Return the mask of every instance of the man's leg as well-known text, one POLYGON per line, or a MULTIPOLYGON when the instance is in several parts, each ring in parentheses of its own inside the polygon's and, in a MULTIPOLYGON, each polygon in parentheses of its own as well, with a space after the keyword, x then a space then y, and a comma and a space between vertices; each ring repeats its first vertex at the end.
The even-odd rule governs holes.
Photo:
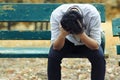
POLYGON ((79 55, 80 53, 80 57, 88 58, 88 59, 91 63, 91 69, 92 67, 91 72, 91 80, 104 80, 105 75, 106 63, 104 56, 103 49, 102 50, 101 45, 98 50, 92 50, 87 47, 84 45, 82 46, 76 46, 76 50, 79 55))
MULTIPOLYGON (((61 80, 61 66, 60 66, 62 58, 59 52, 55 50, 51 49, 48 57, 48 80, 61 80)), ((52 47, 51 46, 51 48, 52 48, 52 47)))
POLYGON ((92 51, 92 52, 88 57, 88 58, 91 63, 92 68, 91 71, 91 80, 104 80, 105 78, 105 73, 106 69, 105 71, 106 67, 106 63, 103 52, 102 48, 100 46, 99 50, 96 50, 92 51))
POLYGON ((67 39, 64 46, 60 51, 58 51, 53 49, 53 47, 51 46, 48 57, 48 80, 61 80, 61 65, 60 67, 61 61, 65 55, 66 57, 67 54, 70 55, 68 54, 74 52, 72 51, 73 49, 73 44, 71 44, 67 39))

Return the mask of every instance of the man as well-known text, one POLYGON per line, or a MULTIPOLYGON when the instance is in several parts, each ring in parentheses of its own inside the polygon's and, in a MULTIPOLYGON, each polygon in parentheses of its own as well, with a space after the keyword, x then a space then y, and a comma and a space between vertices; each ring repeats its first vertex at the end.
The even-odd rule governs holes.
POLYGON ((60 63, 61 65, 61 60, 65 57, 71 55, 76 55, 76 56, 88 58, 88 59, 91 63, 92 68, 91 71, 91 80, 104 80, 105 74, 105 67, 106 63, 104 57, 103 50, 100 45, 101 43, 101 22, 100 15, 96 8, 93 6, 89 4, 63 4, 57 8, 52 12, 50 20, 51 28, 51 47, 49 52, 48 61, 48 80, 61 80, 61 68, 60 63))

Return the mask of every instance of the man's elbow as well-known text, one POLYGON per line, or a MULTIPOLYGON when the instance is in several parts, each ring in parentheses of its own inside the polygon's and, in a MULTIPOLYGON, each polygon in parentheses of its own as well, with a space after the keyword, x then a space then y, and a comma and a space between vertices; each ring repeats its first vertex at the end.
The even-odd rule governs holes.
POLYGON ((99 45, 95 45, 97 46, 93 46, 89 49, 94 50, 98 50, 99 49, 99 45))
POLYGON ((60 48, 54 47, 52 48, 55 50, 60 50, 60 48))
POLYGON ((61 47, 59 46, 54 46, 53 44, 53 49, 56 50, 61 50, 61 47))

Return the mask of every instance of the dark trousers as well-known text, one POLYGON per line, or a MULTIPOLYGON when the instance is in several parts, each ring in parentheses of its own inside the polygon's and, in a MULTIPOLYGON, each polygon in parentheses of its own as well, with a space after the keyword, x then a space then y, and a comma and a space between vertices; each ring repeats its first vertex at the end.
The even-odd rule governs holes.
POLYGON ((59 51, 53 49, 53 47, 51 46, 48 57, 48 80, 61 80, 61 65, 60 67, 61 62, 64 57, 69 57, 70 55, 75 56, 82 58, 85 57, 83 58, 88 58, 88 59, 91 63, 91 80, 104 80, 105 75, 105 71, 106 67, 105 68, 106 63, 104 58, 104 54, 102 49, 101 46, 100 46, 98 50, 92 50, 85 46, 86 45, 78 46, 74 46, 74 44, 70 42, 67 40, 66 39, 64 47, 59 51))

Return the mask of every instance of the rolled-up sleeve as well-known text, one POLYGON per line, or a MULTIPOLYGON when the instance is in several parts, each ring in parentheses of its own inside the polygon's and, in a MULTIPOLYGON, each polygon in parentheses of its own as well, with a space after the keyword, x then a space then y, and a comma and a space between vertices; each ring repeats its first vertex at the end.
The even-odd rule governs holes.
POLYGON ((59 27, 59 23, 56 18, 56 15, 53 13, 52 13, 50 18, 50 22, 51 32, 51 42, 52 44, 55 40, 56 38, 57 40, 57 36, 58 36, 60 32, 59 27))
POLYGON ((90 32, 90 37, 97 41, 100 46, 101 42, 101 19, 99 13, 94 14, 91 18, 90 23, 90 29, 91 27, 90 32))

